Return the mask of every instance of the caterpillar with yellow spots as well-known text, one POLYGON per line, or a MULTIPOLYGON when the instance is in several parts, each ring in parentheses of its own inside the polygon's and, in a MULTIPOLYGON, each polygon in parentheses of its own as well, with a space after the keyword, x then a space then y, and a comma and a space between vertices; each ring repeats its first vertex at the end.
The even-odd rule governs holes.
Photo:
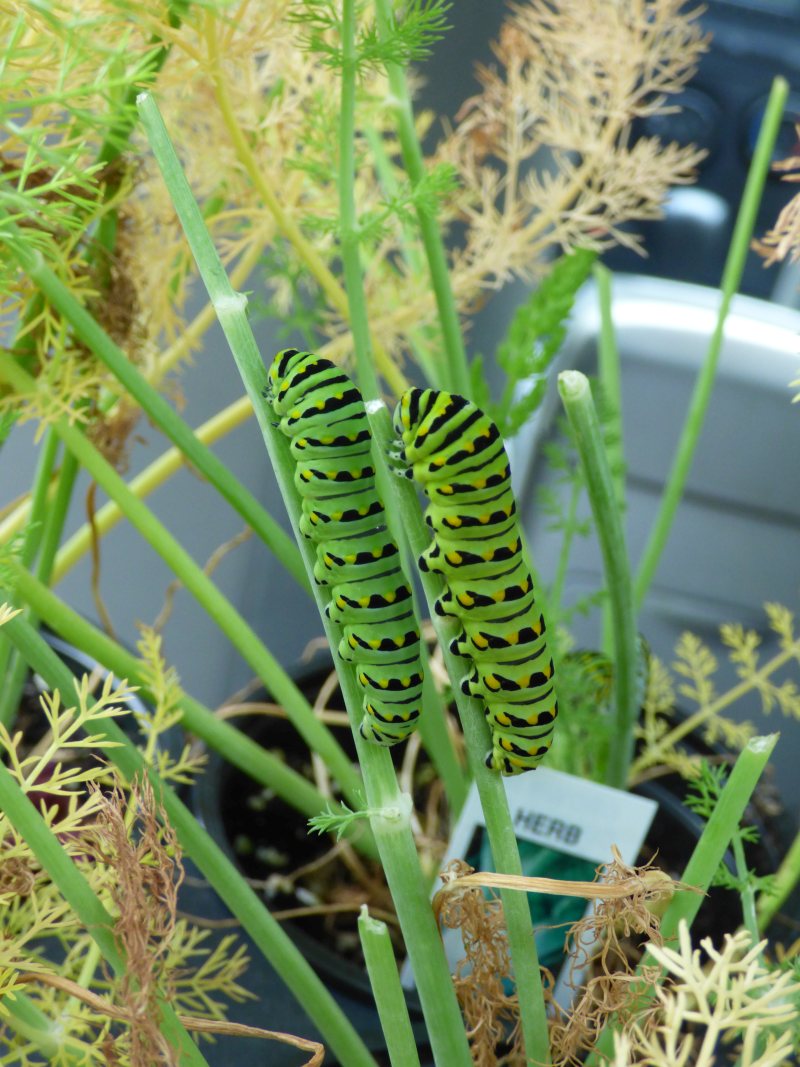
POLYGON ((290 450, 296 462, 294 481, 302 499, 301 533, 316 543, 315 581, 332 589, 325 614, 343 629, 338 649, 341 658, 355 664, 358 682, 365 691, 360 732, 365 739, 388 747, 406 739, 419 722, 423 674, 420 659, 420 636, 413 609, 411 587, 401 567, 398 547, 384 524, 384 506, 377 492, 371 449, 371 436, 362 395, 350 379, 328 360, 311 353, 289 349, 278 353, 270 367, 264 395, 278 420, 279 430, 290 439, 290 450))
POLYGON ((537 767, 550 747, 558 707, 554 683, 554 666, 548 650, 545 621, 537 610, 531 572, 523 554, 507 454, 496 425, 483 411, 465 398, 442 391, 412 388, 403 394, 395 412, 394 428, 400 442, 395 457, 421 486, 430 502, 424 516, 433 533, 433 542, 418 560, 421 570, 441 573, 447 588, 435 605, 437 614, 457 617, 462 628, 450 649, 472 662, 472 670, 461 683, 463 692, 482 699, 492 735, 492 747, 486 758, 487 766, 510 776, 537 767))

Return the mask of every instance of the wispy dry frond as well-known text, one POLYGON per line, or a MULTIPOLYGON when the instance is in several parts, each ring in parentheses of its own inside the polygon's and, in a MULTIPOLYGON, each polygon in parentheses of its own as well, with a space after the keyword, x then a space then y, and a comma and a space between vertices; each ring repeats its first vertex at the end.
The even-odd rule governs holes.
POLYGON ((693 72, 706 43, 696 20, 700 10, 685 11, 681 0, 654 0, 634 6, 607 0, 593 6, 590 18, 582 0, 567 0, 556 5, 534 0, 514 6, 493 49, 498 65, 478 69, 483 92, 464 103, 454 132, 442 148, 442 156, 454 164, 464 186, 459 206, 469 228, 463 250, 455 266, 454 282, 463 299, 471 299, 480 287, 500 285, 511 275, 536 273, 548 249, 580 246, 600 249, 618 241, 639 249, 639 238, 624 224, 657 217, 669 186, 690 181, 702 154, 693 148, 661 144, 657 138, 632 136, 633 121, 670 110, 669 97, 678 92, 693 72))
POLYGON ((741 1067, 774 1067, 791 1061, 798 1020, 797 998, 800 987, 791 974, 766 967, 763 962, 764 942, 753 946, 746 931, 726 936, 722 950, 716 949, 709 938, 701 942, 701 948, 693 948, 685 921, 680 923, 677 949, 659 945, 648 946, 651 953, 672 980, 655 988, 658 1001, 657 1014, 649 1027, 636 1020, 626 1031, 623 1039, 616 1042, 614 1067, 628 1067, 645 1062, 657 1067, 713 1062, 713 1050, 734 1045, 741 1067))

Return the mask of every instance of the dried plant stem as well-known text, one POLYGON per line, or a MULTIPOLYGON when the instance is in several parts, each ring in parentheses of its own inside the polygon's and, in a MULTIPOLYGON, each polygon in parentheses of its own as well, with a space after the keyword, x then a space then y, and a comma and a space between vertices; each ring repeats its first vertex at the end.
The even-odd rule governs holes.
MULTIPOLYGON (((450 641, 456 636, 457 627, 454 621, 435 614, 433 604, 443 590, 440 577, 430 572, 421 572, 420 576, 434 627, 448 674, 453 682, 453 696, 458 709, 471 770, 478 790, 494 862, 500 874, 522 875, 522 868, 507 797, 501 776, 485 766, 484 757, 491 744, 491 736, 479 701, 462 693, 457 681, 464 672, 464 661, 450 651, 450 641)), ((551 1063, 543 991, 528 900, 522 895, 509 890, 500 890, 519 999, 521 1021, 527 1057, 534 1063, 544 1065, 551 1063)), ((402 527, 413 554, 416 558, 428 547, 429 537, 413 483, 405 478, 395 478, 393 482, 394 496, 402 527)), ((393 442, 393 432, 386 408, 382 407, 369 413, 373 435, 380 451, 386 455, 393 442)))
MULTIPOLYGON (((436 386, 466 396, 470 395, 466 356, 457 307, 453 293, 445 248, 435 215, 418 206, 417 218, 429 268, 431 283, 436 300, 445 352, 444 373, 439 372, 436 386)), ((425 176, 425 164, 415 126, 413 112, 404 69, 399 63, 387 63, 386 68, 405 170, 412 184, 419 184, 425 176)), ((385 39, 391 33, 392 7, 390 0, 375 0, 375 18, 380 35, 385 39)))
MULTIPOLYGON (((711 816, 708 820, 681 877, 681 882, 700 891, 677 890, 661 920, 660 932, 664 941, 668 943, 677 937, 679 924, 683 920, 690 928, 702 903, 702 896, 706 893, 730 843, 737 832, 746 807, 777 741, 778 734, 752 738, 738 757, 711 816)), ((587 1067, 596 1067, 603 1057, 611 1058, 613 1050, 613 1033, 617 1026, 616 1020, 612 1019, 599 1036, 595 1051, 587 1058, 587 1067)), ((653 995, 653 986, 643 981, 627 1007, 635 1014, 646 1008, 653 995)), ((651 954, 646 953, 637 968, 637 974, 642 975, 645 969, 658 965, 651 954)))
POLYGON ((765 183, 789 88, 784 78, 774 78, 751 163, 721 281, 721 298, 716 321, 703 364, 698 375, 671 469, 660 502, 659 509, 638 567, 634 589, 636 605, 641 607, 654 576, 676 514, 690 470, 710 399, 724 337, 724 329, 731 302, 740 284, 765 183))
POLYGON ((614 695, 616 710, 615 742, 609 756, 607 784, 622 789, 626 787, 634 749, 634 729, 638 716, 636 676, 638 659, 636 619, 624 532, 597 416, 588 381, 584 375, 576 371, 565 371, 559 375, 558 386, 565 410, 575 435, 604 564, 606 589, 609 598, 614 655, 614 695))
MULTIPOLYGON (((389 750, 365 742, 359 733, 363 699, 352 665, 343 663, 336 654, 337 639, 324 612, 325 605, 320 587, 313 587, 320 615, 335 660, 363 774, 363 790, 375 839, 414 970, 431 1041, 437 1060, 453 1067, 470 1064, 468 1046, 437 927, 435 923, 408 818, 408 799, 399 792, 389 750)), ((256 414, 275 474, 309 575, 316 557, 307 541, 299 535, 300 501, 293 482, 294 464, 286 439, 281 435, 261 394, 267 383, 266 371, 244 311, 245 299, 233 292, 190 190, 154 101, 146 95, 138 100, 143 123, 187 237, 256 414)), ((364 807, 361 797, 354 806, 364 807)))
MULTIPOLYGON (((146 767, 140 753, 112 719, 98 720, 96 732, 105 732, 98 746, 129 783, 146 774, 154 790, 157 801, 175 832, 182 850, 190 857, 297 999, 339 1058, 353 1067, 376 1067, 374 1059, 327 989, 233 864, 199 824, 194 816, 151 768, 146 767)), ((75 681, 66 667, 24 620, 16 617, 5 624, 8 635, 51 689, 60 691, 65 704, 70 701, 75 690, 75 681)), ((52 834, 53 863, 60 869, 69 860, 52 834)), ((113 964, 118 955, 110 927, 107 934, 111 942, 106 958, 113 964)), ((105 925, 99 915, 93 920, 100 929, 105 925)), ((205 1059, 188 1061, 204 1064, 205 1059)), ((0 764, 0 780, 5 772, 0 764)))
POLYGON ((390 936, 386 924, 370 916, 366 905, 362 905, 358 921, 358 928, 367 969, 391 1064, 397 1067, 418 1067, 420 1061, 404 995, 400 982, 390 936))
MULTIPOLYGON (((272 215, 280 231, 293 247, 299 258, 317 282, 333 308, 347 321, 348 315, 347 295, 311 242, 306 239, 297 223, 283 210, 278 197, 269 186, 235 116, 228 92, 217 41, 218 26, 210 14, 206 21, 206 42, 217 102, 238 157, 267 209, 272 215)), ((380 344, 375 342, 373 347, 378 368, 394 392, 398 395, 408 387, 407 381, 380 344)))

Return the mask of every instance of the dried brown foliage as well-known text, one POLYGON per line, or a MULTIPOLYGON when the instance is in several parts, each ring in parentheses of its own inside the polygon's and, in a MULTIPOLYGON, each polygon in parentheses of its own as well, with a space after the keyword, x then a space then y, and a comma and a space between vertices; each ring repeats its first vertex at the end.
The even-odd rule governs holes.
MULTIPOLYGON (((577 998, 568 1012, 550 1000, 553 1017, 550 1034, 553 1062, 561 1067, 580 1064, 582 1055, 593 1048, 597 1036, 610 1016, 617 1012, 624 1021, 631 1000, 639 945, 645 941, 660 945, 659 918, 664 904, 678 888, 687 889, 650 864, 638 868, 625 865, 615 849, 613 861, 597 868, 595 881, 586 885, 584 895, 598 899, 591 914, 571 927, 566 943, 571 978, 577 998)), ((480 1067, 523 1064, 525 1058, 519 1046, 518 996, 505 992, 504 981, 511 973, 503 909, 500 899, 492 893, 487 899, 478 881, 485 876, 472 871, 463 861, 455 860, 441 873, 447 889, 437 894, 438 917, 444 926, 460 930, 465 950, 453 980, 467 1024, 474 1063, 480 1067), (498 1059, 498 1049, 506 1041, 509 1052, 498 1059)), ((558 880, 506 876, 503 886, 559 893, 558 880)), ((563 889, 576 896, 575 882, 564 882, 563 889)), ((497 876, 486 876, 486 883, 497 882, 497 876)))
POLYGON ((159 1029, 159 997, 170 990, 170 975, 166 964, 176 927, 177 892, 184 875, 176 835, 169 824, 159 822, 157 805, 150 783, 146 779, 133 785, 129 797, 118 787, 103 798, 102 812, 94 831, 96 852, 117 874, 111 890, 118 916, 114 931, 127 962, 126 973, 115 981, 116 997, 130 1022, 127 1037, 129 1063, 135 1067, 174 1063, 175 1052, 159 1029))
MULTIPOLYGON (((795 262, 800 256, 800 193, 797 193, 781 211, 775 224, 761 239, 753 243, 753 247, 765 260, 764 266, 769 266, 787 259, 795 262)), ((784 180, 791 182, 800 182, 800 156, 792 156, 774 165, 773 170, 786 172, 784 180)), ((795 128, 800 140, 800 123, 795 128)))

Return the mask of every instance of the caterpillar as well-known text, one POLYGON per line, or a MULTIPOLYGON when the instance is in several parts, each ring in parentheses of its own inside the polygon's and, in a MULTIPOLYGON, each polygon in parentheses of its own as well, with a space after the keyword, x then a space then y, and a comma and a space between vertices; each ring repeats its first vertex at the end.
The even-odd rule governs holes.
POLYGON ((423 676, 420 660, 420 635, 414 614, 411 587, 401 568, 398 547, 386 527, 384 507, 376 488, 370 434, 363 397, 351 380, 330 361, 308 352, 287 349, 277 354, 270 367, 264 395, 277 419, 280 431, 290 439, 290 450, 296 462, 294 481, 303 502, 299 531, 316 544, 315 581, 332 590, 325 614, 343 629, 338 648, 341 658, 355 665, 358 682, 365 692, 360 733, 367 740, 387 747, 404 741, 418 724, 423 676))
POLYGON ((424 518, 433 532, 433 542, 418 559, 421 570, 441 573, 447 588, 435 603, 436 614, 458 618, 462 629, 449 648, 471 662, 472 668, 461 684, 462 691, 482 700, 492 736, 492 747, 486 757, 487 766, 509 776, 537 767, 550 747, 558 707, 554 683, 554 666, 548 650, 545 621, 536 607, 532 577, 523 554, 507 454, 495 423, 466 398, 440 391, 412 388, 404 393, 395 411, 394 428, 400 442, 395 456, 429 499, 424 518))

